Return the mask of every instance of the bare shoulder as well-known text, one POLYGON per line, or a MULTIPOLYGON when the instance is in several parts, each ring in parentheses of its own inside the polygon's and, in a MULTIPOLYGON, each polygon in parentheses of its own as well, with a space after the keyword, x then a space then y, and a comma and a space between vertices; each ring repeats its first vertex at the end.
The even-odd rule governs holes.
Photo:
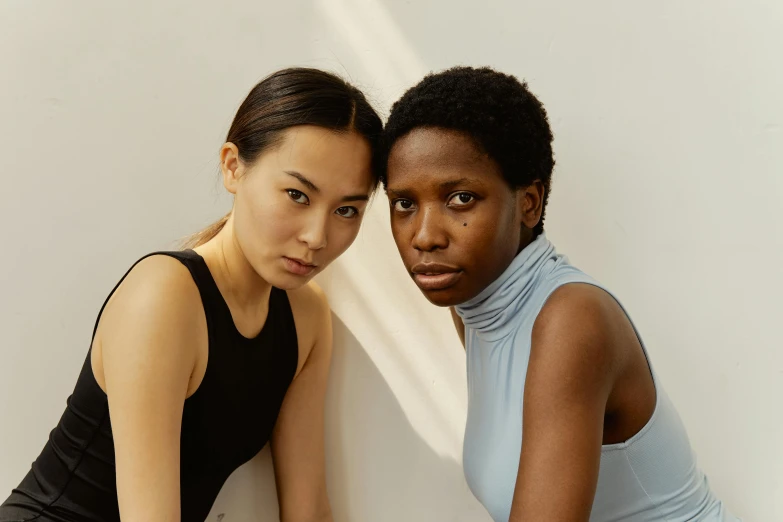
POLYGON ((287 292, 292 308, 295 314, 320 314, 322 315, 330 311, 328 300, 325 293, 316 282, 311 281, 300 288, 293 290, 287 292))
POLYGON ((325 293, 316 282, 312 281, 298 289, 287 292, 294 317, 299 345, 300 360, 298 371, 303 366, 315 346, 323 347, 323 350, 331 351, 331 344, 332 328, 330 307, 325 293))
POLYGON ((162 255, 155 255, 144 259, 136 264, 111 297, 101 316, 93 343, 93 369, 100 384, 104 378, 104 364, 108 356, 120 360, 139 357, 146 357, 158 361, 169 358, 191 365, 195 365, 197 355, 205 352, 203 344, 208 342, 206 318, 198 289, 187 268, 176 259, 162 255))
POLYGON ((553 292, 539 313, 534 325, 534 334, 551 336, 558 334, 569 334, 574 335, 578 333, 600 338, 611 333, 611 326, 618 316, 619 306, 613 298, 604 290, 593 285, 582 283, 572 283, 561 286, 553 292))
POLYGON ((618 304, 605 290, 589 284, 575 283, 562 286, 552 293, 537 317, 533 327, 531 365, 553 365, 563 372, 571 372, 584 375, 586 368, 591 368, 599 374, 612 374, 618 361, 617 325, 622 313, 618 304))
POLYGON ((104 317, 121 314, 135 317, 158 316, 162 319, 181 319, 188 316, 204 314, 198 289, 187 268, 175 258, 163 255, 155 255, 146 258, 135 265, 110 299, 104 312, 104 317))

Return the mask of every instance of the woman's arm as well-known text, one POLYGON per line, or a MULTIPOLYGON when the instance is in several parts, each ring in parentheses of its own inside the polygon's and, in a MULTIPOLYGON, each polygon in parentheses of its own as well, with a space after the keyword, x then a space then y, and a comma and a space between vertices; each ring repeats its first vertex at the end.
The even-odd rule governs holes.
POLYGON ((300 340, 300 352, 305 354, 304 364, 287 391, 272 437, 271 444, 279 501, 281 522, 329 522, 333 520, 326 489, 324 443, 324 401, 331 358, 332 344, 331 314, 325 295, 313 282, 305 287, 289 294, 297 325, 296 329, 300 340))
POLYGON ((98 382, 107 393, 115 450, 116 478, 120 515, 123 522, 175 522, 180 520, 180 436, 183 408, 196 358, 198 342, 206 342, 206 323, 198 291, 186 268, 174 259, 156 256, 145 259, 134 268, 111 299, 102 316, 93 346, 93 366, 98 382))
POLYGON ((519 469, 509 522, 560 522, 585 521, 589 519, 596 488, 600 461, 605 408, 617 373, 617 351, 614 345, 611 322, 612 309, 601 291, 587 285, 568 285, 556 291, 539 314, 533 330, 532 347, 524 394, 523 417, 523 439, 519 469))

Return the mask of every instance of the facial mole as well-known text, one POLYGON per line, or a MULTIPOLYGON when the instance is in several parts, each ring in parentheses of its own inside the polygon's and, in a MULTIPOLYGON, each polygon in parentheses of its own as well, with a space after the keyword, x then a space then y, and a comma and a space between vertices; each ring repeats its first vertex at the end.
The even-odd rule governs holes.
POLYGON ((463 223, 463 226, 467 226, 467 223, 463 223))

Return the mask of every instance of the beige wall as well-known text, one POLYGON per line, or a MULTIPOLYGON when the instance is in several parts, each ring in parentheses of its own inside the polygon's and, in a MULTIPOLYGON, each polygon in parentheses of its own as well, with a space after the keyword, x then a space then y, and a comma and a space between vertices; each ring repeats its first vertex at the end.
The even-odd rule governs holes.
MULTIPOLYGON (((547 106, 556 135, 557 170, 548 218, 549 236, 572 260, 616 291, 639 324, 662 382, 677 404, 712 484, 733 511, 749 520, 783 520, 783 421, 778 403, 783 393, 783 339, 779 327, 783 253, 783 117, 782 4, 773 1, 545 2, 334 0, 229 3, 143 0, 112 8, 107 2, 10 0, 0 3, 0 150, 2 157, 0 283, 0 497, 20 480, 58 419, 85 355, 95 316, 107 292, 135 258, 162 247, 222 215, 229 203, 216 179, 216 153, 239 101, 255 82, 273 69, 294 64, 324 67, 346 75, 366 90, 382 110, 427 71, 460 63, 492 65, 525 78, 547 106)), ((329 488, 338 521, 489 521, 466 487, 460 466, 466 399, 464 357, 444 311, 429 306, 404 273, 390 237, 385 197, 380 194, 354 247, 320 279, 334 305, 336 351, 328 401, 327 436, 329 488)), ((267 451, 231 478, 209 520, 274 521, 276 509, 267 451)))

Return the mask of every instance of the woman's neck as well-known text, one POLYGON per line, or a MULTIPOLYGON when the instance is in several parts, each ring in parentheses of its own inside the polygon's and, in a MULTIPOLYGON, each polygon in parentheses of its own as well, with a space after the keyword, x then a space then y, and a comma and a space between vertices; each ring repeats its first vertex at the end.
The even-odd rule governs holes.
POLYGON ((466 327, 472 328, 485 335, 493 337, 503 335, 518 322, 518 315, 541 278, 544 264, 556 254, 554 247, 542 233, 531 242, 524 246, 504 272, 474 298, 457 306, 456 310, 466 327))
POLYGON ((203 257, 223 297, 232 309, 235 306, 244 311, 267 310, 272 285, 260 277, 247 259, 237 241, 233 228, 233 216, 228 219, 222 230, 212 239, 206 243, 193 249, 203 257))

